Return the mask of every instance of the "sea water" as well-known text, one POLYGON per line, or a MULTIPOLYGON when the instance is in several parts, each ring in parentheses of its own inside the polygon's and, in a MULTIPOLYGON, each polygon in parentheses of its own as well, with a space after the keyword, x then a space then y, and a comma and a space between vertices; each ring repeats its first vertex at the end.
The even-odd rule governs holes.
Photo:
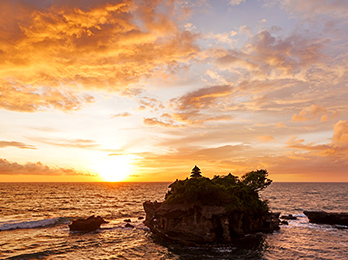
POLYGON ((288 221, 290 225, 282 226, 280 230, 269 234, 256 234, 231 245, 215 245, 196 247, 184 246, 158 240, 143 223, 144 211, 142 205, 145 200, 162 201, 170 183, 0 183, 0 259, 348 259, 348 227, 342 226, 321 225, 309 223, 302 211, 307 210, 322 210, 332 212, 348 212, 348 183, 274 183, 261 193, 262 198, 268 200, 271 210, 285 214, 293 214, 297 219, 288 221), (101 216, 110 222, 97 231, 85 233, 69 232, 68 224, 75 218, 92 216, 101 216), (130 219, 134 228, 125 227, 125 219, 130 219))

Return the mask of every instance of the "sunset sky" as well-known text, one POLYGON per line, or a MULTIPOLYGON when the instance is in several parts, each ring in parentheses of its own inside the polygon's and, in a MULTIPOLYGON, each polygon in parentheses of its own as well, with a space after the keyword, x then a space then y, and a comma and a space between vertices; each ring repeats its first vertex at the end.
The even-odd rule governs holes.
POLYGON ((273 181, 348 182, 348 0, 199 0, 195 1, 77 0, 0 0, 0 181, 171 181, 188 177, 194 165, 200 166, 203 176, 211 177, 230 173, 239 176, 251 170, 267 169, 273 181))

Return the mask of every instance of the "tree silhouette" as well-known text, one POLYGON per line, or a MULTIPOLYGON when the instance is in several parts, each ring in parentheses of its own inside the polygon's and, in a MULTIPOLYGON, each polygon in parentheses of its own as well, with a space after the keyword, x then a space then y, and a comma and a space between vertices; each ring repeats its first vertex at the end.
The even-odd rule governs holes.
POLYGON ((253 190, 256 191, 260 191, 264 189, 271 184, 272 180, 268 179, 268 174, 267 170, 261 169, 262 170, 258 170, 250 172, 242 176, 241 179, 242 183, 246 184, 248 186, 253 190))
POLYGON ((189 177, 193 178, 198 177, 202 177, 200 169, 195 165, 196 166, 192 169, 191 176, 189 177))

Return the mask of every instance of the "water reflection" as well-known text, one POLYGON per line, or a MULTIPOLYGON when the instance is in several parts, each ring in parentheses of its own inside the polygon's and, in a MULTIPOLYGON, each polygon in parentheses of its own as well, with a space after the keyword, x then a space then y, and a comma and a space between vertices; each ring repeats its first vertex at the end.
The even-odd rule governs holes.
POLYGON ((171 242, 165 241, 160 240, 153 236, 153 242, 161 246, 167 248, 170 252, 179 257, 179 259, 223 259, 264 259, 264 253, 269 247, 267 240, 267 234, 252 234, 242 239, 238 239, 234 240, 231 244, 219 244, 196 246, 198 247, 190 246, 186 246, 179 244, 171 242))

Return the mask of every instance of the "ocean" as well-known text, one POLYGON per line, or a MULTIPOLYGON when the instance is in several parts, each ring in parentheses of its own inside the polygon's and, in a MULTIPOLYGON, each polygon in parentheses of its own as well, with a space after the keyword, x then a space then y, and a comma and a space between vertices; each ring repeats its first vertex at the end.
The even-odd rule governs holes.
POLYGON ((145 200, 162 201, 170 183, 0 183, 0 259, 292 259, 348 259, 348 227, 342 226, 321 225, 309 223, 302 211, 307 210, 322 210, 330 212, 348 212, 348 183, 273 183, 261 193, 262 198, 268 200, 271 210, 283 214, 293 214, 297 219, 288 221, 290 225, 282 226, 280 230, 269 234, 257 234, 232 245, 215 245, 196 247, 184 246, 158 240, 143 223, 144 211, 142 205, 145 200), (83 233, 69 231, 68 225, 73 219, 92 215, 101 216, 110 222, 95 232, 83 233), (130 219, 134 228, 125 227, 125 219, 130 219))

